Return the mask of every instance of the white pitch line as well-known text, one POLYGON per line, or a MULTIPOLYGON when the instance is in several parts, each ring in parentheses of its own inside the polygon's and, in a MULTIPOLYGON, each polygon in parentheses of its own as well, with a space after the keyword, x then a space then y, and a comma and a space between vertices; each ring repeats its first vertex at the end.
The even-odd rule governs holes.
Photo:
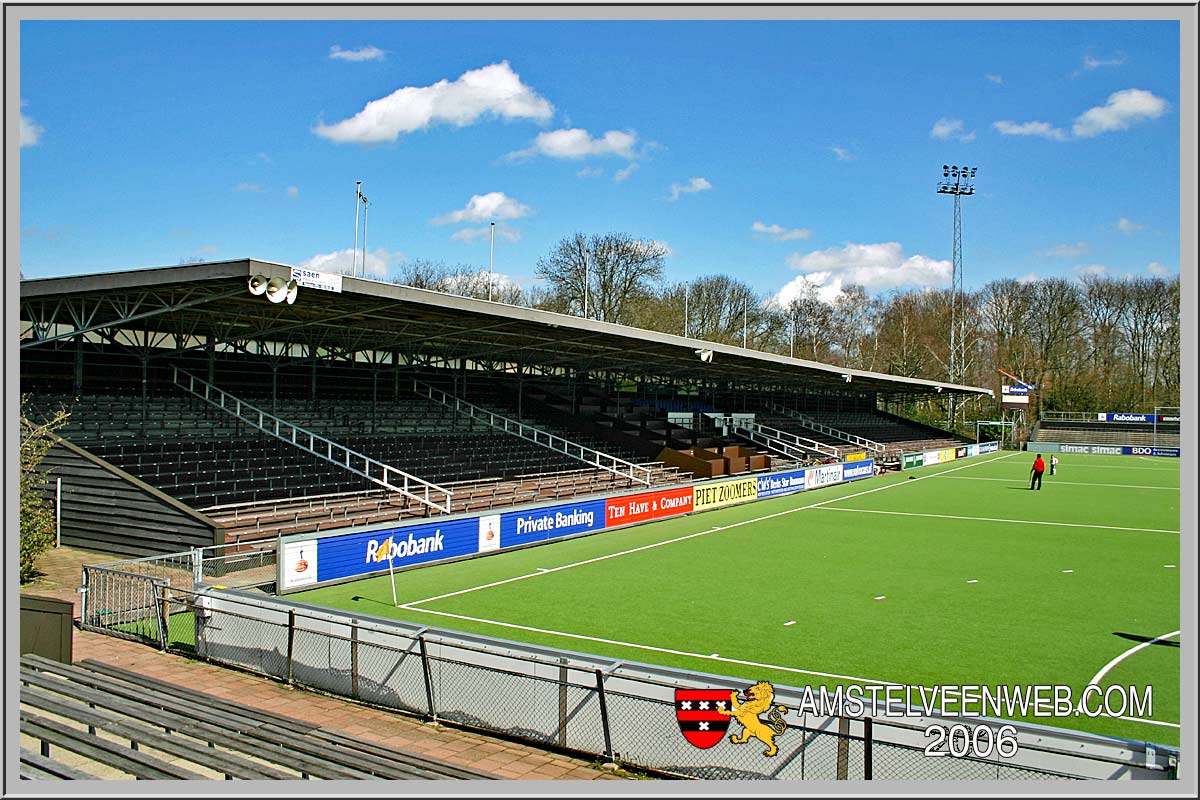
POLYGON ((1156 643, 1181 634, 1181 630, 1177 630, 1173 632, 1166 633, 1146 642, 1141 643, 1132 647, 1113 659, 1100 670, 1088 683, 1088 685, 1099 685, 1104 676, 1114 667, 1129 656, 1139 651, 1156 643))
MULTIPOLYGON (((706 530, 634 548, 552 568, 539 568, 539 572, 529 573, 469 588, 412 601, 406 606, 412 606, 447 598, 530 578, 630 554, 766 520, 822 506, 827 504, 897 487, 911 485, 911 481, 899 481, 894 483, 843 496, 829 498, 815 503, 721 526, 717 526, 706 530)), ((945 472, 950 472, 1000 460, 1014 456, 1015 453, 962 466, 945 472)), ((942 472, 923 476, 913 479, 919 481, 946 473, 942 472)))
POLYGON ((399 608, 415 612, 436 615, 461 620, 537 633, 662 653, 711 660, 760 668, 868 684, 904 686, 906 684, 836 674, 723 657, 713 654, 696 653, 584 635, 556 631, 445 612, 418 608, 408 605, 403 605, 399 608))
POLYGON ((1177 530, 1139 528, 1044 521, 994 518, 907 512, 844 508, 831 508, 823 509, 828 510, 843 512, 881 514, 976 521, 985 521, 1027 525, 1043 525, 1141 532, 1158 532, 1179 534, 1177 530))
MULTIPOLYGON (((1071 482, 1052 479, 1048 477, 1048 481, 1056 485, 1115 488, 1168 490, 1178 492, 1182 488, 1178 486, 1157 486, 1110 484, 1083 482, 1071 482)), ((962 476, 950 476, 949 479, 987 481, 998 481, 1023 484, 1027 481, 1022 478, 1016 479, 962 476)))
POLYGON ((1161 721, 1142 718, 1123 716, 1115 716, 1110 718, 1131 722, 1156 725, 1167 727, 1177 728, 1177 729, 1181 727, 1179 723, 1174 723, 1165 721, 1161 721))

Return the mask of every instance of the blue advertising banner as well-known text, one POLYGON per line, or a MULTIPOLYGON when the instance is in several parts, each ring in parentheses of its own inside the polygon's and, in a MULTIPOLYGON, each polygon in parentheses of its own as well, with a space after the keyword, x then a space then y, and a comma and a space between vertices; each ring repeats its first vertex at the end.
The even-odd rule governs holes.
POLYGON ((850 481, 873 476, 874 472, 874 459, 864 461, 844 464, 842 474, 843 480, 850 481))
POLYGON ((577 533, 602 529, 606 526, 606 501, 601 499, 502 514, 500 522, 500 547, 503 548, 556 538, 577 533))
POLYGON ((431 523, 339 536, 317 540, 317 581, 321 582, 359 575, 387 569, 391 558, 393 567, 398 568, 477 552, 479 541, 479 519, 472 518, 439 523, 431 523))
POLYGON ((1122 446, 1122 455, 1129 455, 1148 456, 1163 457, 1180 457, 1180 448, 1140 446, 1122 446))
POLYGON ((806 488, 804 470, 770 475, 758 476, 758 482, 757 497, 760 499, 788 494, 794 492, 802 491, 806 488))
POLYGON ((1151 423, 1157 421, 1157 415, 1151 414, 1115 413, 1103 413, 1097 415, 1101 421, 1132 422, 1136 422, 1151 423))
POLYGON ((991 442, 978 443, 978 454, 985 454, 999 451, 999 443, 994 441, 991 442))

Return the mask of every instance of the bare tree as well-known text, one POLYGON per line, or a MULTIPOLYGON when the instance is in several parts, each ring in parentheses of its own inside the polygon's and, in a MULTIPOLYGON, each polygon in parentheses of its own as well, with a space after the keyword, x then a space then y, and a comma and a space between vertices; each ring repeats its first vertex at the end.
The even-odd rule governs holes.
POLYGON ((661 278, 666 250, 661 244, 635 239, 623 232, 586 237, 580 232, 559 241, 548 255, 538 260, 535 274, 546 282, 550 294, 555 295, 557 303, 569 309, 571 313, 583 314, 586 305, 588 318, 626 325, 631 304, 650 295, 661 278))

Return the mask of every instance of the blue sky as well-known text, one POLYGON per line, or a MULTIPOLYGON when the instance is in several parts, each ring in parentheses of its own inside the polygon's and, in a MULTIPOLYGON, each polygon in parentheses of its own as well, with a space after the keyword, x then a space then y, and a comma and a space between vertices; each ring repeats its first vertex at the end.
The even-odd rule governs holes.
POLYGON ((666 277, 677 281, 722 272, 740 277, 764 294, 786 293, 803 275, 830 294, 846 282, 864 283, 870 290, 949 285, 953 200, 935 193, 943 162, 978 166, 976 195, 962 199, 964 284, 968 291, 996 278, 1169 275, 1179 273, 1179 28, 1175 21, 772 21, 768 22, 630 21, 371 21, 21 22, 21 268, 25 277, 45 277, 250 257, 329 270, 348 264, 354 240, 355 180, 369 199, 368 268, 381 278, 405 258, 489 267, 489 222, 496 222, 495 271, 528 285, 537 261, 564 235, 622 232, 667 246, 666 277))

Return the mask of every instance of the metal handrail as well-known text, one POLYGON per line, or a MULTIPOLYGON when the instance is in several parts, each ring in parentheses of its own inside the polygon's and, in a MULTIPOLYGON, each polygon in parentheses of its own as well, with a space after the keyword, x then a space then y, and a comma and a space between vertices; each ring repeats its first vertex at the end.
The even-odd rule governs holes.
POLYGON ((424 480, 297 426, 258 408, 177 367, 173 367, 173 381, 181 388, 252 426, 281 440, 346 469, 386 488, 418 501, 435 510, 445 513, 450 513, 452 491, 424 480), (431 495, 440 496, 442 503, 438 503, 431 495), (187 376, 186 383, 180 381, 179 375, 187 376), (195 388, 198 383, 204 390, 200 392, 195 388), (393 477, 402 480, 399 484, 393 482, 393 477))
POLYGON ((873 441, 823 424, 803 413, 789 409, 768 400, 766 404, 770 410, 782 413, 795 419, 806 427, 847 441, 877 452, 883 452, 887 446, 873 441))
POLYGON ((472 404, 442 390, 415 380, 413 384, 416 393, 466 414, 473 419, 478 419, 494 428, 579 460, 591 465, 648 486, 652 485, 651 477, 653 473, 651 469, 593 449, 540 429, 472 404))
POLYGON ((738 423, 734 426, 735 432, 738 427, 761 434, 767 440, 775 440, 787 445, 791 448, 799 448, 813 450, 829 456, 840 457, 841 453, 839 448, 818 442, 814 440, 755 422, 738 423))
POLYGON ((731 426, 730 430, 735 435, 740 436, 754 443, 758 444, 801 462, 806 462, 812 457, 810 453, 805 452, 790 444, 767 436, 767 435, 746 427, 741 424, 731 426))

